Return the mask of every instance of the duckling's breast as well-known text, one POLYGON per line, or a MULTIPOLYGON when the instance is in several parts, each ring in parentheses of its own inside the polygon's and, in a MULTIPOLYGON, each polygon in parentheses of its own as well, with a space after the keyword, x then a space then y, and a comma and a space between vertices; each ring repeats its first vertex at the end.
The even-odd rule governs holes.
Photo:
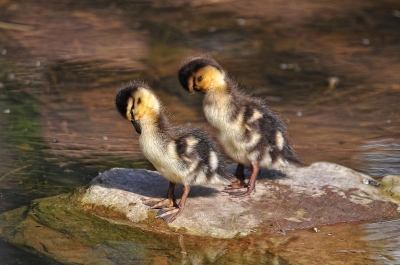
POLYGON ((256 145, 258 144, 261 137, 259 133, 254 133, 250 135, 250 138, 243 134, 235 134, 230 131, 220 131, 217 137, 220 143, 223 147, 225 152, 229 157, 238 162, 249 165, 249 164, 254 163, 259 161, 261 156, 260 147, 256 145))
POLYGON ((152 135, 146 134, 148 135, 142 134, 139 138, 139 145, 141 149, 143 154, 154 166, 160 174, 170 181, 176 183, 185 183, 185 173, 186 169, 184 165, 180 159, 176 151, 176 147, 175 142, 152 135))
POLYGON ((244 114, 245 108, 242 108, 233 118, 231 111, 218 107, 208 106, 205 110, 206 117, 210 124, 218 130, 217 137, 220 143, 223 147, 227 155, 236 161, 245 164, 250 164, 257 161, 259 159, 256 151, 252 151, 256 145, 261 141, 261 134, 247 126, 244 120, 244 114))
POLYGON ((237 109, 232 108, 233 103, 229 97, 209 97, 204 105, 204 112, 208 121, 218 132, 217 137, 225 152, 229 157, 238 162, 249 165, 253 163, 260 162, 265 166, 269 166, 272 161, 271 157, 269 154, 271 147, 265 145, 262 132, 253 124, 263 117, 262 113, 253 107, 244 105, 237 109), (245 113, 251 113, 247 119, 245 119, 245 113))

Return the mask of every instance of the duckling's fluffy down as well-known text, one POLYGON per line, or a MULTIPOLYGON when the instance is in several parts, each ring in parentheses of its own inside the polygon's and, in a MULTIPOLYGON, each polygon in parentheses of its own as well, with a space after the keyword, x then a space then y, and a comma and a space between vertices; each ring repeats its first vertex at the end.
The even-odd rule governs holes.
MULTIPOLYGON (((140 123, 142 127, 142 132, 139 137, 139 145, 144 155, 166 179, 174 183, 179 183, 185 185, 230 185, 236 178, 225 169, 226 163, 219 149, 210 137, 203 131, 199 129, 191 127, 184 127, 174 126, 169 123, 168 119, 164 113, 164 109, 160 101, 152 90, 145 83, 139 82, 133 82, 117 90, 115 102, 118 110, 123 116, 130 111, 127 103, 130 97, 135 97, 135 93, 139 93, 145 89, 150 96, 146 100, 157 101, 160 107, 156 110, 143 112, 146 113, 153 113, 148 117, 142 117, 140 123)), ((143 102, 140 105, 131 107, 133 112, 144 106, 151 106, 143 102)))
POLYGON ((230 180, 235 178, 225 170, 225 162, 219 150, 214 143, 203 131, 193 128, 166 126, 166 124, 157 125, 157 133, 142 133, 139 138, 139 142, 142 152, 163 176, 170 181, 174 183, 180 183, 184 185, 227 185, 231 184, 230 180))
POLYGON ((230 185, 235 178, 235 177, 225 170, 226 164, 224 159, 221 153, 215 144, 206 133, 198 129, 194 128, 174 127, 169 131, 173 140, 167 144, 176 146, 174 151, 179 158, 177 162, 178 167, 177 170, 181 172, 186 172, 186 175, 183 180, 184 184, 193 185, 230 185))
POLYGON ((214 59, 209 56, 196 55, 185 60, 182 65, 179 72, 179 80, 184 89, 190 91, 189 83, 198 88, 194 91, 200 91, 205 94, 203 104, 204 113, 208 121, 213 127, 217 129, 217 136, 227 155, 239 163, 247 165, 254 164, 258 164, 263 167, 270 167, 279 168, 286 165, 291 162, 297 163, 301 163, 290 145, 288 137, 287 131, 282 120, 267 107, 263 101, 251 95, 240 90, 238 85, 221 67, 214 59), (201 79, 206 79, 210 80, 206 83, 202 83, 200 79, 196 79, 201 72, 201 79))

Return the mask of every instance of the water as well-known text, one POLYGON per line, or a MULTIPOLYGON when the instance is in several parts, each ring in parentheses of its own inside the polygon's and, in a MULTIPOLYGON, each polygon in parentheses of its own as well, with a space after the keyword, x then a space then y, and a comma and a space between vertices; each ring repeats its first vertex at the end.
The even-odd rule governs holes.
POLYGON ((400 220, 391 220, 387 221, 361 225, 366 232, 365 239, 369 244, 373 250, 371 255, 375 261, 384 264, 396 264, 400 260, 399 245, 399 234, 400 232, 398 228, 399 226, 400 220))
MULTIPOLYGON (((137 78, 148 81, 160 97, 176 123, 207 126, 201 109, 202 95, 189 95, 181 89, 176 74, 182 59, 194 53, 204 52, 211 53, 249 92, 266 99, 271 108, 286 121, 291 139, 303 162, 328 161, 344 165, 376 177, 392 174, 400 174, 400 108, 398 102, 400 91, 398 47, 400 20, 396 15, 400 7, 389 1, 353 5, 352 0, 326 4, 322 1, 300 1, 296 6, 274 1, 266 5, 254 1, 244 4, 239 1, 222 1, 216 4, 197 0, 188 5, 181 1, 98 1, 95 5, 89 1, 74 2, 65 0, 37 4, 21 1, 0 1, 0 28, 0 213, 25 205, 33 199, 69 192, 86 184, 100 172, 115 167, 130 167, 153 168, 139 152, 136 132, 116 112, 113 102, 115 89, 124 82, 137 78), (328 77, 338 77, 338 86, 329 87, 328 77)), ((28 263, 41 257, 17 254, 20 250, 4 244, 2 255, 9 264, 28 263)), ((388 251, 390 257, 398 261, 398 255, 388 251)), ((390 233, 383 231, 383 238, 390 233)))

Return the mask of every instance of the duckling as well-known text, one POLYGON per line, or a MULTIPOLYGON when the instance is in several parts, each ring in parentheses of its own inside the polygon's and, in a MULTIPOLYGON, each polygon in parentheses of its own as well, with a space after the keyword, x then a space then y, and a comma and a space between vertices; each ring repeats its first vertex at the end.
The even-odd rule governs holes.
POLYGON ((142 152, 147 159, 153 164, 160 174, 164 176, 170 182, 166 198, 155 203, 152 199, 143 202, 155 209, 161 209, 155 218, 162 218, 167 224, 173 221, 184 211, 186 200, 190 190, 190 186, 195 185, 231 185, 229 184, 237 178, 224 169, 226 164, 221 152, 215 143, 210 139, 206 133, 198 129, 190 127, 180 127, 171 125, 164 113, 164 109, 161 102, 155 94, 146 83, 136 81, 117 90, 115 100, 116 106, 120 114, 127 119, 130 120, 139 136, 139 145, 142 152), (176 184, 182 184, 183 195, 178 205, 176 204, 174 190, 176 184))
POLYGON ((231 187, 238 188, 246 188, 244 170, 244 164, 251 167, 252 173, 247 184, 247 189, 244 193, 228 191, 234 197, 241 197, 249 195, 254 189, 256 180, 260 167, 280 169, 294 163, 302 163, 296 155, 289 142, 288 135, 284 124, 279 117, 269 110, 263 101, 245 93, 239 89, 238 85, 213 58, 207 55, 188 57, 183 63, 179 71, 179 80, 182 87, 190 93, 201 92, 205 94, 203 102, 203 108, 207 121, 217 130, 217 138, 228 156, 238 163, 235 176, 240 180, 231 187))

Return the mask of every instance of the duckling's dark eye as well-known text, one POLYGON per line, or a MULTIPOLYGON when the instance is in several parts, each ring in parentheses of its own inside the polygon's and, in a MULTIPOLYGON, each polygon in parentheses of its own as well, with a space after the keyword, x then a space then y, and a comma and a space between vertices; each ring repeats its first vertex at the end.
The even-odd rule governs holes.
POLYGON ((138 98, 137 104, 140 104, 141 102, 141 98, 138 98))
POLYGON ((201 82, 203 79, 203 75, 202 75, 198 77, 197 80, 199 82, 201 82))

